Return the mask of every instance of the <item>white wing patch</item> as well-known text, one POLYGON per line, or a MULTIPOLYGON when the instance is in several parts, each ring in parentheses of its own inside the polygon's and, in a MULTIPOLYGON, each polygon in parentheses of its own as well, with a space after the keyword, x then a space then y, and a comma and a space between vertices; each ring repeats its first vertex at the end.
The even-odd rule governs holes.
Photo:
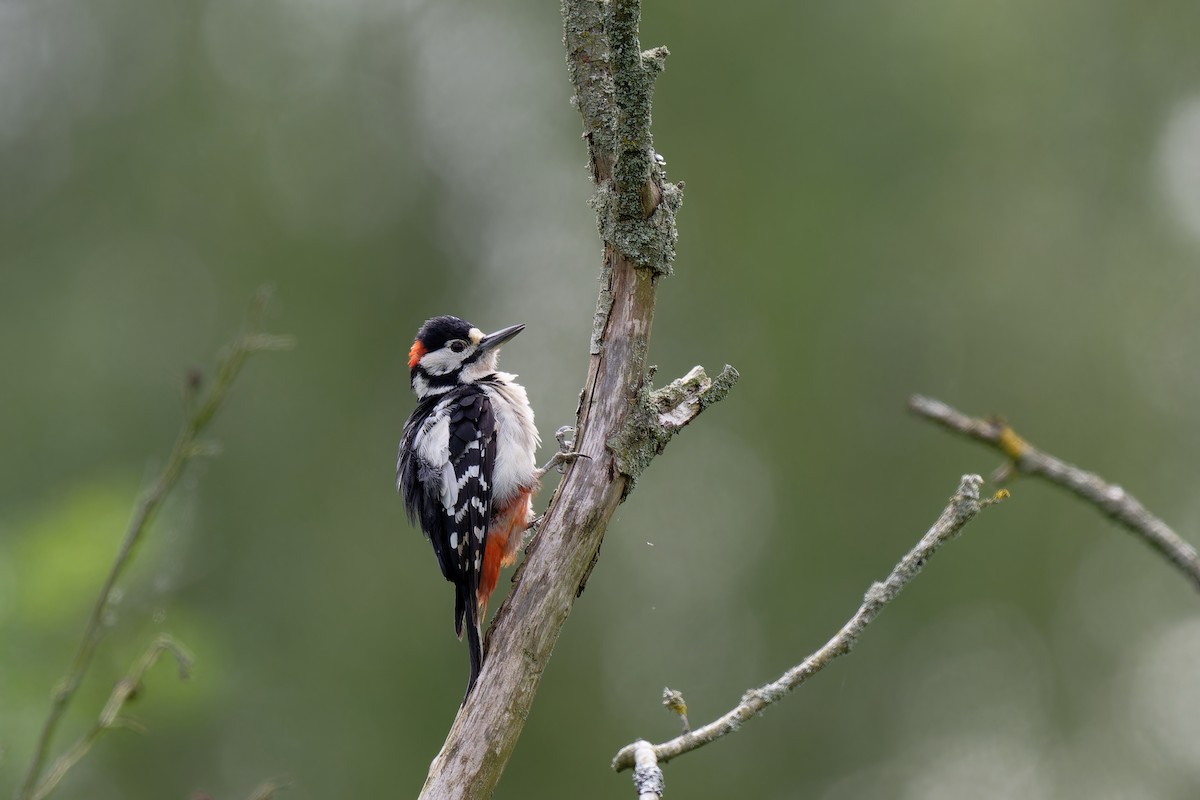
POLYGON ((442 505, 448 515, 453 515, 457 504, 460 485, 450 459, 449 436, 449 416, 443 411, 428 419, 419 438, 419 458, 432 469, 440 471, 440 497, 442 505))

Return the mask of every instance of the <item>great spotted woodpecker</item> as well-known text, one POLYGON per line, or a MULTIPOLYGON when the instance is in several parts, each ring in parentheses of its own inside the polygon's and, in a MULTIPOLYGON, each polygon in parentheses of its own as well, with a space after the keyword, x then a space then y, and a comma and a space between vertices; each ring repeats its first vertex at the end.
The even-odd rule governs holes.
POLYGON ((455 587, 454 625, 460 640, 466 628, 470 661, 469 696, 482 669, 481 625, 501 568, 513 562, 532 517, 532 497, 545 470, 536 467, 535 453, 540 441, 525 389, 513 381, 516 376, 495 370, 499 347, 524 329, 524 325, 514 325, 489 334, 454 316, 437 316, 424 322, 409 352, 410 382, 419 402, 404 427, 397 468, 397 479, 410 521, 417 522, 431 542, 442 573, 455 587))

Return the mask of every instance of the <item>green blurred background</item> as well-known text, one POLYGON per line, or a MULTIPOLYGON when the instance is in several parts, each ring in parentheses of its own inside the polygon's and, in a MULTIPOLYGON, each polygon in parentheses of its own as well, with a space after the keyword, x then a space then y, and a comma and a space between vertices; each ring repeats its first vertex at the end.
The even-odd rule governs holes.
MULTIPOLYGON (((181 684, 162 663, 131 710, 148 731, 110 733, 62 785, 61 798, 245 798, 262 778, 290 775, 294 799, 414 796, 458 706, 468 662, 451 629, 452 594, 392 488, 396 439, 412 406, 404 355, 421 320, 453 312, 485 328, 528 323, 501 361, 528 386, 544 436, 571 421, 584 372, 599 255, 578 116, 570 107, 557 7, 532 0, 5 0, 0 3, 0 670, 0 793, 15 784, 139 489, 161 464, 180 418, 180 385, 190 366, 209 366, 260 282, 278 287, 270 329, 298 337, 295 351, 255 358, 214 429, 225 452, 187 473, 107 617, 110 632, 55 751, 80 732, 134 656, 161 630, 177 635, 197 655, 193 679, 181 684)), ((661 741, 678 729, 658 700, 664 684, 685 691, 693 722, 706 721, 825 641, 934 518, 964 472, 991 472, 999 458, 906 415, 906 396, 925 391, 973 413, 1004 412, 1031 441, 1122 483, 1194 542, 1200 540, 1196 456, 1200 438, 1200 7, 1191 1, 809 2, 647 0, 642 45, 668 44, 673 54, 657 89, 654 136, 672 179, 687 181, 676 276, 662 284, 652 354, 661 378, 732 362, 743 376, 735 392, 671 445, 616 516, 594 574, 563 635, 497 797, 630 797, 629 778, 607 767, 614 750, 639 736, 661 741)), ((1018 482, 1011 501, 973 522, 843 660, 739 734, 665 768, 671 798, 1185 798, 1200 790, 1200 604, 1185 580, 1097 512, 1046 486, 1018 482)))

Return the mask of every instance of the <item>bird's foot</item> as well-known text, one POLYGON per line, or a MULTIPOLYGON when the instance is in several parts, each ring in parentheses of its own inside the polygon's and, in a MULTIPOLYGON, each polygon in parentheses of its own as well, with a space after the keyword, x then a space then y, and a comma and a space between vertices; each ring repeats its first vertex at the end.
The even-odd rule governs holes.
POLYGON ((522 547, 527 547, 534 539, 540 531, 540 527, 544 520, 546 515, 542 513, 528 522, 522 532, 522 547))
POLYGON ((566 465, 573 463, 580 458, 590 459, 590 457, 580 452, 574 451, 569 452, 558 452, 542 467, 535 471, 535 479, 539 480, 552 469, 557 467, 560 474, 566 473, 566 465))
POLYGON ((567 438, 574 433, 574 428, 570 426, 562 426, 556 432, 555 437, 559 449, 549 461, 542 467, 536 470, 535 477, 539 480, 552 469, 557 467, 560 474, 566 473, 566 465, 574 462, 580 457, 591 458, 582 453, 572 450, 575 444, 574 438, 567 438))

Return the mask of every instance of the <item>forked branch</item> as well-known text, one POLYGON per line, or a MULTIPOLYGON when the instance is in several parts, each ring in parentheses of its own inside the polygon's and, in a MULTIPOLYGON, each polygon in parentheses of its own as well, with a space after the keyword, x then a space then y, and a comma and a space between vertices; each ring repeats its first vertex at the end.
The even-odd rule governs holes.
MULTIPOLYGON (((773 682, 747 692, 738 704, 714 721, 657 745, 640 740, 621 749, 613 759, 612 766, 617 771, 638 767, 634 782, 640 796, 657 765, 716 740, 739 729, 741 725, 787 695, 840 656, 849 653, 865 629, 919 572, 941 545, 953 538, 984 507, 1006 497, 1006 491, 986 500, 980 500, 981 476, 964 474, 955 494, 936 521, 920 540, 896 565, 884 581, 874 583, 867 591, 860 607, 845 625, 821 647, 773 682)), ((661 796, 661 780, 656 785, 661 796)))
POLYGON ((659 279, 670 273, 676 236, 675 213, 681 201, 681 187, 668 183, 650 142, 650 102, 654 80, 665 62, 665 47, 643 53, 638 40, 639 0, 563 0, 562 10, 568 67, 584 128, 596 190, 593 201, 604 252, 585 383, 577 412, 575 450, 588 457, 574 461, 549 504, 538 533, 513 579, 515 585, 499 609, 488 633, 485 662, 476 687, 459 712, 422 788, 422 798, 487 798, 492 794, 521 732, 555 642, 596 561, 608 522, 648 462, 661 451, 673 434, 726 394, 738 376, 731 367, 712 380, 700 369, 656 392, 648 384, 647 352, 659 279))
POLYGON ((158 637, 137 660, 123 678, 116 683, 109 698, 96 721, 78 740, 51 765, 32 793, 32 800, 42 800, 50 795, 72 767, 84 757, 96 741, 107 731, 118 727, 139 728, 137 723, 121 715, 124 706, 137 692, 144 677, 164 652, 168 652, 176 659, 180 680, 186 680, 189 674, 192 658, 183 646, 171 637, 165 634, 158 637))
POLYGON ((118 581, 127 569, 159 508, 194 458, 216 454, 216 444, 202 440, 202 436, 225 402, 228 393, 248 358, 256 352, 291 348, 291 337, 267 334, 261 328, 271 293, 270 287, 263 287, 256 295, 240 335, 223 351, 208 392, 201 392, 201 379, 198 373, 189 376, 184 389, 186 414, 173 447, 159 475, 138 500, 116 555, 94 602, 74 657, 66 673, 54 690, 50 707, 35 744, 31 761, 15 797, 19 800, 30 800, 36 793, 55 732, 89 668, 105 630, 102 620, 118 581))

